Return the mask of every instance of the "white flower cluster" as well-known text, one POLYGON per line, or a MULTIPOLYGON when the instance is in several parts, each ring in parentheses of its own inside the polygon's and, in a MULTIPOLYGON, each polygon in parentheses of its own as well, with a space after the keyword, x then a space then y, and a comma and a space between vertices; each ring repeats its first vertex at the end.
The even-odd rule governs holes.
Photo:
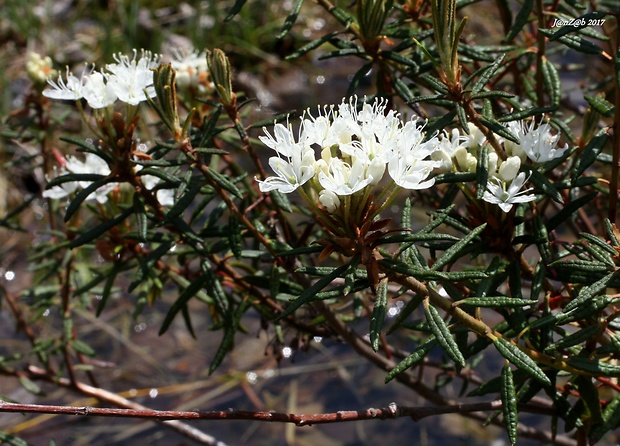
POLYGON ((209 78, 209 73, 207 61, 206 52, 195 50, 188 51, 174 50, 173 53, 174 58, 171 61, 172 68, 176 71, 176 84, 179 89, 195 88, 201 93, 205 93, 210 90, 213 90, 213 85, 209 78))
MULTIPOLYGON (((313 195, 331 213, 339 208, 342 198, 362 191, 367 192, 379 183, 387 170, 394 185, 407 189, 423 189, 434 185, 431 172, 475 172, 478 164, 477 150, 488 142, 481 131, 472 124, 468 125, 469 134, 461 135, 457 128, 449 134, 445 132, 439 137, 426 138, 423 125, 414 120, 404 123, 394 111, 386 111, 386 102, 376 101, 372 104, 364 103, 358 112, 356 99, 326 108, 315 118, 309 111, 302 117, 297 140, 290 125, 275 124, 273 136, 264 129, 266 135, 258 138, 278 154, 268 160, 275 175, 258 181, 261 192, 276 190, 288 194, 303 186, 302 195, 311 201, 313 195), (317 160, 316 151, 321 154, 317 160)), ((520 145, 495 135, 507 154, 503 161, 493 149, 489 149, 488 164, 489 179, 482 199, 498 206, 505 212, 509 212, 514 204, 534 201, 537 195, 527 193, 533 189, 521 190, 529 178, 520 168, 528 158, 535 165, 561 157, 569 147, 558 148, 559 134, 553 135, 549 124, 532 123, 510 122, 506 126, 520 141, 520 145)))
POLYGON ((26 67, 26 71, 30 79, 37 84, 45 84, 48 79, 57 75, 56 71, 52 67, 52 61, 50 57, 43 57, 39 54, 35 52, 30 52, 27 54, 26 67))
POLYGON ((421 189, 430 187, 435 181, 428 176, 441 164, 428 158, 438 148, 438 139, 433 137, 426 141, 423 126, 414 121, 403 123, 397 114, 390 110, 386 115, 386 102, 378 100, 372 104, 364 103, 360 111, 357 110, 357 98, 347 102, 343 101, 339 106, 326 108, 315 117, 308 111, 302 118, 297 140, 290 125, 275 124, 273 136, 264 129, 267 136, 260 136, 262 142, 278 154, 269 159, 269 164, 276 175, 259 182, 259 187, 262 192, 277 190, 283 193, 290 193, 305 185, 304 193, 315 195, 320 203, 330 212, 334 212, 340 205, 342 198, 355 194, 368 192, 382 180, 386 169, 394 184, 407 189, 421 189), (320 153, 318 160, 314 149, 320 153))
MULTIPOLYGON (((66 160, 62 160, 62 166, 57 176, 72 174, 95 174, 105 176, 110 175, 111 171, 105 160, 93 153, 87 153, 83 162, 73 156, 69 156, 66 160)), ((85 189, 91 185, 92 181, 70 181, 43 191, 43 198, 59 199, 67 197, 80 189, 85 189)), ((116 188, 119 184, 115 182, 110 182, 98 188, 86 198, 89 200, 95 200, 102 204, 108 201, 109 193, 116 188)), ((159 189, 156 194, 157 199, 162 206, 170 206, 174 204, 174 194, 173 190, 167 189, 159 189)), ((145 188, 149 190, 153 189, 160 181, 158 177, 151 175, 142 175, 141 178, 145 188)), ((142 150, 147 147, 143 144, 139 144, 137 150, 142 150)), ((142 165, 135 165, 136 172, 142 169, 142 165)))
MULTIPOLYGON (((92 153, 87 153, 83 162, 73 156, 67 157, 62 166, 59 175, 76 174, 95 174, 105 176, 111 174, 108 164, 100 157, 92 153)), ((56 199, 64 198, 75 192, 81 188, 83 189, 88 187, 93 183, 90 181, 74 181, 72 182, 66 182, 43 191, 43 197, 47 198, 56 199)), ((95 200, 100 203, 105 203, 108 199, 108 194, 119 184, 115 183, 107 183, 99 188, 88 196, 87 200, 95 200)))
MULTIPOLYGON (((507 128, 520 140, 519 145, 496 135, 497 140, 503 145, 507 158, 502 161, 494 150, 490 149, 488 156, 488 165, 489 179, 482 199, 492 204, 496 204, 505 212, 509 212, 514 204, 535 201, 536 195, 527 193, 533 189, 521 190, 529 178, 525 172, 520 172, 522 164, 528 159, 535 164, 540 164, 562 156, 568 148, 567 144, 561 148, 557 147, 560 135, 552 135, 550 124, 544 123, 535 128, 535 122, 526 123, 513 121, 508 123, 507 128)), ((477 127, 470 123, 468 125, 469 135, 463 135, 455 128, 450 135, 444 134, 440 141, 438 150, 432 153, 431 158, 441 162, 440 170, 444 172, 472 172, 476 171, 478 160, 475 154, 480 147, 487 143, 486 138, 477 127)))
POLYGON ((94 109, 105 108, 112 105, 118 100, 134 106, 150 97, 155 97, 155 91, 153 85, 153 68, 157 67, 160 57, 142 49, 140 57, 135 49, 132 58, 126 55, 118 54, 113 55, 116 62, 105 66, 105 70, 97 71, 93 68, 89 70, 85 68, 82 74, 79 78, 71 73, 67 67, 66 81, 59 77, 57 81, 47 80, 51 87, 43 91, 43 95, 52 99, 73 100, 85 99, 90 107, 94 109))

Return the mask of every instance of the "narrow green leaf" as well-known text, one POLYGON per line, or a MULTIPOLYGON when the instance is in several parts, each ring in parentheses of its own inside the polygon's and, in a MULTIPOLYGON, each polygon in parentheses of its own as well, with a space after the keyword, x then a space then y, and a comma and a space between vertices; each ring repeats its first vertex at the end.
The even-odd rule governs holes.
POLYGON ((398 52, 394 51, 381 51, 381 55, 386 59, 391 60, 411 69, 415 72, 419 71, 419 66, 417 62, 410 58, 398 52))
POLYGON ((138 238, 143 242, 146 241, 147 235, 147 216, 142 197, 139 194, 135 193, 133 197, 133 201, 134 213, 136 218, 138 238))
POLYGON ((42 396, 45 394, 44 393, 40 387, 34 382, 28 378, 24 376, 19 376, 18 379, 19 384, 28 392, 38 396, 42 396))
POLYGON ((403 275, 416 277, 417 279, 432 280, 441 278, 445 278, 444 273, 432 270, 427 268, 411 265, 401 261, 393 259, 384 258, 378 261, 382 267, 403 275))
POLYGON ((396 92, 407 104, 412 103, 415 99, 415 97, 408 86, 399 78, 393 78, 393 85, 396 92))
POLYGON ((467 123, 468 123, 468 119, 464 108, 461 103, 454 103, 456 112, 458 124, 465 134, 469 134, 469 131, 467 123))
POLYGON ((434 77, 430 75, 426 74, 424 74, 420 76, 421 80, 427 83, 430 87, 434 89, 438 92, 442 94, 447 94, 448 90, 446 86, 441 82, 434 77))
POLYGON ((6 433, 7 432, 1 431, 0 432, 0 442, 9 446, 31 446, 31 444, 20 438, 14 435, 6 433))
POLYGON ((333 280, 341 275, 348 268, 349 264, 344 264, 337 268, 331 273, 323 277, 305 290, 292 302, 288 306, 277 318, 276 321, 286 317, 296 311, 299 307, 313 299, 317 293, 330 284, 333 280))
POLYGON ((105 306, 111 294, 111 291, 117 275, 121 270, 116 264, 110 271, 107 276, 106 279, 96 311, 96 316, 99 317, 105 306))
POLYGON ((536 362, 521 350, 520 350, 518 346, 503 338, 498 338, 492 342, 500 354, 514 365, 530 374, 534 378, 545 385, 551 385, 551 381, 539 367, 536 362))
POLYGON ((617 255, 617 251, 609 244, 603 239, 599 237, 592 234, 583 232, 579 234, 580 238, 587 240, 591 244, 596 245, 596 246, 610 255, 617 255))
POLYGON ((543 82, 544 82, 546 92, 549 96, 553 107, 558 107, 560 102, 561 96, 561 81, 558 72, 553 63, 546 58, 543 58, 542 65, 543 82))
POLYGON ((279 40, 285 37, 289 32, 295 23, 300 12, 304 0, 298 0, 291 12, 287 17, 284 23, 280 32, 275 38, 279 40))
POLYGON ((398 314, 394 321, 387 331, 387 335, 391 333, 403 323, 416 308, 422 303, 424 299, 424 295, 415 294, 406 304, 401 310, 398 314))
POLYGON ((489 65, 485 71, 481 73, 479 77, 473 85, 472 88, 472 93, 476 94, 482 91, 492 78, 498 71, 501 67, 501 65, 505 59, 505 54, 503 54, 493 62, 493 63, 489 65))
POLYGON ((96 155, 104 160, 109 163, 113 161, 113 159, 111 155, 100 148, 97 147, 89 141, 76 138, 68 136, 61 136, 60 140, 73 144, 79 147, 78 151, 82 152, 91 153, 96 155))
POLYGON ((435 177, 435 184, 450 183, 464 183, 474 181, 476 180, 476 172, 451 172, 447 173, 440 174, 435 177))
POLYGON ((235 332, 234 327, 230 327, 226 326, 225 328, 224 335, 220 344, 209 367, 209 376, 213 373, 222 362, 228 352, 232 350, 234 343, 234 338, 235 332))
POLYGON ((231 213, 228 224, 228 239, 232 253, 238 259, 240 258, 242 250, 242 246, 241 227, 239 223, 238 219, 236 215, 231 213))
POLYGON ((206 280, 205 285, 206 290, 211 297, 213 297, 215 305, 221 314, 227 317, 230 315, 230 305, 228 296, 224 290, 220 281, 215 274, 213 268, 207 261, 203 261, 201 265, 201 269, 206 280))
POLYGON ((377 287, 376 301, 375 300, 370 322, 370 338, 371 346, 376 353, 379 349, 380 337, 386 312, 388 283, 387 279, 383 279, 377 287))
POLYGON ((615 106, 603 97, 597 96, 584 95, 584 98, 592 108, 602 115, 606 117, 610 117, 614 115, 615 111, 615 106))
MULTIPOLYGON (((136 175, 140 176, 149 175, 154 176, 160 179, 167 186, 178 187, 182 182, 180 178, 169 173, 165 169, 150 167, 146 167, 138 171, 136 175)), ((188 173, 191 175, 191 172, 188 173)))
POLYGON ((49 189, 55 186, 59 186, 65 183, 72 182, 93 182, 102 180, 106 178, 106 176, 101 174, 77 173, 69 173, 54 178, 49 181, 46 186, 46 189, 49 189))
POLYGON ((436 271, 442 268, 446 265, 452 262, 458 256, 462 254, 472 240, 473 240, 486 228, 487 224, 485 223, 474 229, 463 237, 463 239, 453 245, 440 256, 432 266, 430 270, 436 271))
POLYGON ((78 192, 67 208, 64 219, 67 223, 70 219, 80 207, 85 200, 93 193, 98 189, 103 186, 114 181, 114 178, 105 177, 101 179, 93 182, 85 188, 78 192))
POLYGON ((589 421, 594 426, 599 426, 603 424, 603 418, 598 387, 593 383, 591 378, 584 376, 577 376, 574 382, 578 391, 580 400, 582 401, 587 409, 589 417, 589 421))
POLYGON ((246 2, 248 0, 236 0, 234 4, 225 18, 224 21, 227 22, 233 19, 235 15, 237 15, 241 10, 241 9, 246 2))
POLYGON ((571 179, 574 180, 582 176, 586 169, 592 165, 596 160, 597 156, 601 153, 608 140, 608 136, 605 129, 601 129, 588 143, 584 148, 580 155, 577 159, 571 173, 571 179))
POLYGON ((605 291, 612 280, 616 278, 620 273, 620 270, 615 270, 596 282, 589 286, 582 288, 575 299, 573 299, 564 307, 563 311, 568 312, 582 305, 605 291))
POLYGON ((243 199, 243 194, 232 181, 222 174, 212 169, 208 168, 203 171, 214 183, 218 184, 221 188, 237 197, 237 198, 243 199))
POLYGON ((126 209, 120 214, 110 219, 104 221, 96 227, 81 234, 71 241, 70 248, 72 249, 78 247, 87 243, 102 235, 114 227, 118 225, 135 211, 131 207, 126 209))
POLYGON ((286 56, 285 60, 290 60, 298 58, 326 43, 336 36, 341 33, 338 31, 334 31, 323 36, 315 40, 310 42, 287 56, 286 56))
POLYGON ((458 305, 469 305, 479 307, 489 308, 520 307, 529 306, 531 307, 536 305, 537 301, 533 300, 519 298, 515 298, 507 296, 487 296, 483 297, 471 297, 458 301, 458 305))
POLYGON ((454 339, 447 325, 435 307, 428 302, 428 298, 425 301, 425 316, 430 328, 436 339, 449 357, 457 364, 461 367, 465 367, 465 360, 454 339))
POLYGON ((192 282, 184 289, 168 311, 162 323, 159 333, 160 336, 166 332, 177 314, 199 290, 203 288, 207 281, 207 277, 203 274, 192 282))
POLYGON ((472 95, 472 99, 503 98, 512 98, 516 96, 515 94, 499 90, 492 90, 490 91, 483 91, 478 93, 474 95, 472 95))
POLYGON ((353 96, 355 92, 358 88, 364 78, 369 74, 372 69, 374 63, 372 61, 365 64, 357 70, 351 79, 349 86, 346 93, 346 97, 353 96))
POLYGON ((620 393, 615 398, 608 403, 602 414, 603 422, 601 425, 593 427, 589 434, 589 438, 592 444, 597 442, 609 431, 617 428, 620 423, 620 393))
POLYGON ((590 325, 572 334, 567 336, 560 339, 556 342, 547 346, 545 349, 545 352, 553 352, 559 350, 565 349, 573 346, 578 345, 586 341, 593 340, 595 335, 601 331, 601 327, 598 325, 590 325))
POLYGON ((187 305, 181 307, 181 312, 187 329, 193 339, 197 339, 193 327, 191 320, 190 313, 187 305))
POLYGON ((604 50, 599 46, 587 40, 580 36, 576 35, 567 35, 561 36, 556 39, 553 39, 554 32, 548 30, 539 28, 539 31, 543 34, 549 37, 553 40, 557 40, 562 43, 568 47, 585 54, 596 55, 604 54, 604 50))
POLYGON ((526 118, 540 115, 548 113, 554 111, 556 107, 533 107, 525 109, 516 111, 498 118, 498 122, 508 122, 526 119, 526 118))
POLYGON ((355 282, 357 278, 357 273, 360 257, 354 257, 349 265, 346 272, 345 271, 344 278, 345 282, 343 290, 343 295, 346 296, 350 293, 354 286, 355 282))
POLYGON ((203 133, 200 141, 197 147, 203 148, 201 147, 207 148, 212 146, 211 140, 215 134, 216 126, 218 120, 223 108, 221 104, 218 104, 218 106, 214 108, 213 114, 207 122, 205 116, 205 123, 203 126, 203 133))
POLYGON ((385 379, 385 384, 393 379, 398 375, 424 359, 425 356, 437 345, 437 341, 434 336, 431 336, 413 352, 399 363, 397 366, 388 373, 385 379))
POLYGON ((73 349, 77 352, 81 353, 87 356, 91 357, 95 356, 96 352, 95 350, 85 343, 84 342, 77 339, 73 339, 70 344, 73 349))
POLYGON ((555 187, 548 179, 548 178, 537 170, 533 168, 529 165, 523 165, 522 170, 530 174, 529 180, 539 189, 545 194, 552 198, 555 201, 561 204, 564 204, 562 197, 558 190, 555 187))
POLYGON ((515 445, 517 438, 518 414, 517 401, 515 387, 512 372, 510 367, 507 363, 502 369, 501 374, 501 392, 502 410, 505 426, 511 445, 515 445))
POLYGON ((286 195, 277 190, 273 190, 269 192, 269 193, 274 203, 281 209, 287 212, 293 212, 290 202, 286 195))
POLYGON ((533 8, 534 0, 524 0, 523 4, 518 12, 514 22, 507 34, 504 41, 508 43, 512 42, 521 31, 528 22, 533 8))
POLYGON ((503 125, 498 121, 494 119, 491 119, 487 117, 481 116, 480 119, 484 125, 495 133, 509 140, 518 144, 520 143, 519 139, 503 125))
POLYGON ((406 198, 401 211, 401 227, 405 229, 412 229, 412 205, 410 196, 406 198))
POLYGON ((567 359, 569 365, 579 370, 584 371, 593 376, 598 376, 615 377, 620 376, 620 366, 597 360, 590 359, 582 356, 572 356, 567 359))
POLYGON ((558 213, 554 215, 548 220, 546 226, 548 232, 553 230, 562 223, 568 220, 569 217, 580 208, 584 206, 591 201, 597 196, 598 192, 593 192, 573 200, 566 204, 558 213))

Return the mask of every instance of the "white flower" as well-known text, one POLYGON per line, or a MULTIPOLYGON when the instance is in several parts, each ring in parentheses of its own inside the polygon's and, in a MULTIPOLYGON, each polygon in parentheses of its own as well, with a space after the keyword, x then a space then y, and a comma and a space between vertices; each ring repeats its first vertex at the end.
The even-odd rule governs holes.
POLYGON ((120 100, 131 105, 138 105, 141 101, 146 101, 147 97, 155 97, 155 90, 153 84, 153 68, 158 66, 159 56, 143 50, 139 59, 137 59, 137 52, 135 49, 132 60, 127 55, 115 54, 114 59, 118 62, 114 64, 107 64, 106 68, 110 73, 106 74, 107 82, 111 87, 113 91, 120 100))
POLYGON ((541 125, 534 129, 535 122, 533 120, 528 127, 523 125, 524 134, 520 139, 520 146, 526 154, 528 158, 537 163, 543 163, 562 156, 569 147, 567 143, 563 148, 556 148, 561 134, 551 135, 551 125, 546 123, 541 125))
POLYGON ((114 104, 117 98, 117 97, 109 83, 105 83, 103 74, 95 71, 85 78, 85 84, 82 90, 83 96, 91 108, 96 109, 104 108, 114 104))
POLYGON ((483 200, 490 203, 498 205, 505 213, 509 212, 514 204, 534 201, 537 195, 531 194, 526 195, 532 188, 520 191, 526 181, 529 179, 523 171, 516 176, 506 190, 506 183, 497 177, 491 177, 487 183, 487 189, 483 195, 483 200))
POLYGON ((315 169, 315 162, 314 153, 312 149, 304 144, 303 141, 295 142, 292 130, 279 123, 274 126, 274 138, 265 130, 267 137, 259 137, 264 144, 276 151, 278 155, 269 159, 269 164, 276 176, 268 177, 264 181, 258 180, 260 192, 265 192, 273 190, 278 190, 283 193, 290 193, 314 177, 315 169))
POLYGON ((438 138, 434 137, 427 141, 423 142, 425 136, 420 127, 416 126, 416 121, 409 121, 405 125, 400 136, 398 146, 388 163, 388 172, 396 184, 403 188, 414 190, 427 188, 433 185, 435 181, 435 178, 427 179, 433 170, 441 165, 441 161, 425 160, 438 148, 438 138))
POLYGON ((467 123, 469 134, 465 135, 466 141, 465 146, 472 149, 476 149, 481 146, 486 142, 486 137, 479 128, 472 123, 467 123))
MULTIPOLYGON (((76 191, 79 185, 75 180, 71 182, 66 182, 43 191, 42 195, 44 198, 57 199, 65 198, 71 194, 76 191)), ((61 176, 69 174, 69 172, 66 168, 62 168, 56 176, 61 176)))
MULTIPOLYGON (((521 145, 507 139, 503 141, 505 150, 508 156, 518 156, 521 161, 525 161, 527 157, 521 145)), ((505 124, 509 131, 521 141, 524 134, 523 122, 511 121, 505 124)))
POLYGON ((372 176, 367 175, 367 166, 364 161, 358 158, 353 161, 352 165, 350 165, 339 158, 332 158, 327 166, 327 170, 321 169, 318 174, 318 181, 324 189, 332 192, 340 196, 352 195, 370 184, 373 180, 372 176))
MULTIPOLYGON (((65 166, 61 174, 75 173, 73 174, 94 174, 106 176, 111 173, 107 164, 103 159, 92 153, 87 153, 83 162, 71 156, 67 158, 65 166)), ((93 183, 90 181, 80 181, 76 182, 67 182, 43 192, 44 197, 56 199, 65 197, 76 191, 78 187, 83 189, 88 187, 93 183)), ((104 203, 108 200, 107 194, 116 187, 118 183, 108 183, 95 190, 86 200, 96 199, 100 203, 104 203)))
POLYGON ((441 162, 439 169, 444 172, 450 172, 453 168, 453 162, 452 160, 458 150, 468 146, 468 138, 460 135, 459 129, 453 129, 450 136, 445 132, 441 135, 441 139, 439 141, 438 149, 431 154, 431 159, 437 161, 441 162))
MULTIPOLYGON (((162 206, 172 206, 174 203, 174 190, 170 189, 161 189, 156 192, 156 197, 159 202, 162 206)), ((140 177, 143 185, 147 190, 151 190, 159 184, 161 180, 157 176, 151 175, 141 175, 140 177)), ((136 172, 138 172, 143 169, 142 165, 137 164, 134 168, 136 172)), ((140 152, 142 144, 138 144, 138 149, 140 152)))
POLYGON ((75 101, 80 99, 84 96, 82 92, 86 81, 85 82, 84 71, 80 78, 78 78, 71 73, 67 66, 66 77, 66 82, 59 76, 56 83, 50 79, 46 80, 52 88, 45 89, 42 93, 45 96, 52 99, 65 100, 73 100, 75 101))
POLYGON ((197 50, 187 51, 173 50, 174 59, 170 61, 172 66, 176 72, 176 83, 178 88, 198 87, 200 84, 200 77, 206 73, 208 73, 208 66, 205 51, 200 52, 197 50))

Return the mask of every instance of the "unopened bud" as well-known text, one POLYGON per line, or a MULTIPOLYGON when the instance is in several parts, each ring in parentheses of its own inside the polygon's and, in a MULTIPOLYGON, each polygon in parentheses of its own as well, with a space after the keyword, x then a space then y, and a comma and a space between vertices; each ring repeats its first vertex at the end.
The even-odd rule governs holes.
POLYGON ((236 96, 232 89, 231 70, 229 60, 223 51, 217 48, 212 51, 207 53, 207 59, 210 72, 217 91, 224 106, 229 107, 234 106, 236 100, 236 96))

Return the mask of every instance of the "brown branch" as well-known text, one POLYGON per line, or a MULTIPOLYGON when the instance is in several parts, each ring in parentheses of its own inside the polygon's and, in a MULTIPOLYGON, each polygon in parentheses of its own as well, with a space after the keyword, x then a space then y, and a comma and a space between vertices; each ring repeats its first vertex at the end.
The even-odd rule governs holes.
POLYGON ((493 411, 501 409, 503 403, 499 400, 494 401, 466 404, 458 404, 435 407, 413 407, 399 406, 395 403, 391 403, 385 408, 370 408, 363 410, 353 410, 314 414, 281 413, 269 411, 250 411, 230 409, 223 411, 184 411, 143 409, 111 408, 105 408, 86 406, 67 406, 13 403, 0 401, 0 412, 41 413, 60 415, 92 416, 134 418, 144 418, 161 421, 172 420, 237 420, 291 423, 300 426, 380 419, 393 419, 403 417, 410 417, 416 422, 425 418, 442 414, 493 411))
MULTIPOLYGON (((97 389, 79 382, 77 388, 80 392, 125 408, 102 408, 87 406, 70 406, 23 404, 0 401, 0 412, 41 413, 60 415, 142 418, 160 422, 203 444, 224 446, 212 437, 191 427, 180 420, 239 420, 269 422, 290 423, 301 426, 381 419, 394 419, 402 417, 409 417, 416 421, 432 416, 455 413, 482 421, 486 420, 487 415, 478 412, 484 412, 500 410, 503 403, 498 400, 487 402, 465 404, 455 403, 432 407, 415 407, 399 406, 394 402, 383 408, 372 408, 356 411, 342 411, 319 414, 297 414, 257 411, 244 411, 231 409, 224 411, 176 411, 152 410, 102 389, 97 389)), ((560 436, 554 437, 549 433, 519 424, 518 428, 520 435, 540 439, 547 442, 564 446, 574 446, 575 442, 569 438, 560 436)), ((529 404, 519 405, 520 412, 549 414, 549 408, 529 404)), ((30 367, 30 378, 52 379, 42 370, 30 367)), ((71 387, 69 380, 62 378, 58 384, 71 387)), ((499 424, 498 420, 494 420, 493 424, 499 424)))

